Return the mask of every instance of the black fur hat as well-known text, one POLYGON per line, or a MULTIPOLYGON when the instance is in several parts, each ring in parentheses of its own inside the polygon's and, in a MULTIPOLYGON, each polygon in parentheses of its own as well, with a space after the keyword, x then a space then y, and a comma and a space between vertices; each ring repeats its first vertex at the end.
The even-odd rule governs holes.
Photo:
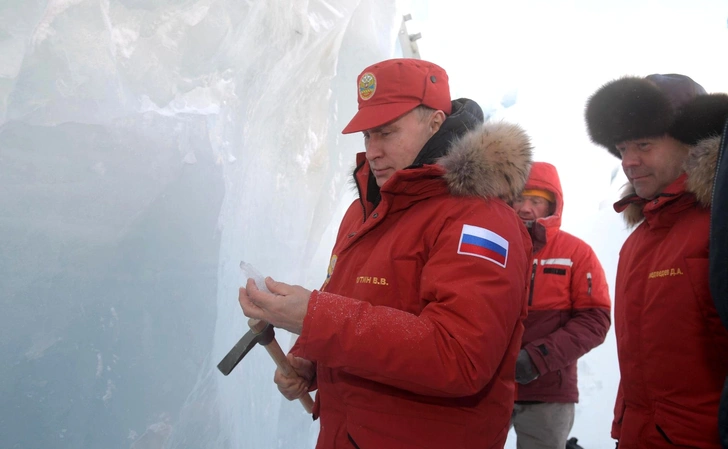
POLYGON ((701 95, 686 104, 682 107, 669 132, 671 136, 687 144, 694 145, 704 138, 712 137, 721 134, 728 118, 728 95, 724 94, 712 94, 708 95, 701 95))
MULTIPOLYGON (((626 140, 661 136, 670 133, 683 107, 697 97, 707 93, 698 83, 686 76, 677 74, 662 75, 654 74, 644 78, 626 77, 608 83, 595 92, 588 100, 585 113, 588 131, 592 141, 607 148, 613 155, 620 157, 615 145, 626 140)), ((683 120, 684 126, 681 132, 681 136, 690 136, 692 131, 687 130, 693 125, 683 120)))

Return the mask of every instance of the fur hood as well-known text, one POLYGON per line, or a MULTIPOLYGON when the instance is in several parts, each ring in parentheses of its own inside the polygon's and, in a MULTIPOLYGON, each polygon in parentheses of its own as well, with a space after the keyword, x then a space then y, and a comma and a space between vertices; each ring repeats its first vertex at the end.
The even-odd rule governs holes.
POLYGON ((468 132, 453 142, 447 154, 436 162, 445 169, 444 177, 453 195, 460 196, 479 196, 485 198, 497 197, 507 202, 512 202, 522 191, 528 178, 532 159, 532 147, 529 138, 523 129, 517 125, 500 122, 494 123, 487 122, 479 127, 468 132))
MULTIPOLYGON (((485 198, 498 197, 509 203, 518 196, 525 185, 531 166, 532 149, 529 138, 523 129, 516 125, 499 122, 484 122, 483 110, 472 100, 463 98, 452 101, 452 113, 424 146, 410 167, 405 168, 402 179, 409 178, 408 171, 428 167, 432 176, 443 178, 452 194, 456 196, 477 196, 485 198)), ((366 211, 376 206, 381 198, 380 190, 366 160, 365 153, 359 153, 353 175, 353 180, 366 211)))
MULTIPOLYGON (((532 148, 529 137, 521 127, 503 122, 484 122, 479 106, 469 100, 456 100, 453 104, 456 111, 445 122, 439 132, 429 140, 412 165, 403 170, 406 172, 427 166, 432 171, 431 176, 442 177, 451 193, 456 196, 478 196, 484 198, 498 198, 511 203, 523 190, 530 171, 532 158, 532 148)), ((380 199, 380 190, 370 170, 364 153, 359 153, 352 177, 353 187, 358 190, 363 205, 366 211, 377 206, 380 199)), ((404 178, 408 178, 409 174, 403 173, 404 178)))
MULTIPOLYGON (((715 174, 721 139, 720 135, 704 139, 689 148, 689 154, 684 167, 687 176, 686 187, 687 192, 694 194, 701 206, 709 209, 712 205, 712 193, 715 174)), ((625 221, 631 227, 637 225, 644 217, 642 210, 643 202, 639 201, 630 203, 623 211, 625 221)), ((635 194, 633 187, 628 184, 623 192, 622 201, 635 194)))

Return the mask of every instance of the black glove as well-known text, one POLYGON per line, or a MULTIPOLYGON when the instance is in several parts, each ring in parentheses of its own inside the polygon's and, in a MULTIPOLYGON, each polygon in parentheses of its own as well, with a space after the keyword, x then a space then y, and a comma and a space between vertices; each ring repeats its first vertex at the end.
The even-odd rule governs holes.
POLYGON ((567 441, 566 445, 566 449, 584 449, 583 447, 578 444, 578 439, 575 437, 573 437, 568 440, 567 441))
POLYGON ((534 366, 532 360, 525 349, 521 349, 516 360, 515 379, 519 384, 526 384, 534 380, 539 377, 538 369, 534 366))

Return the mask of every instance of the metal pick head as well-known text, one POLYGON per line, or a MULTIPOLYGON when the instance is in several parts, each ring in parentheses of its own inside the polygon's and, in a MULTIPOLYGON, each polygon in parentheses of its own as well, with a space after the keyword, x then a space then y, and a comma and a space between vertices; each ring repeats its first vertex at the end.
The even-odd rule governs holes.
POLYGON ((256 334, 251 330, 246 333, 219 363, 217 367, 223 375, 227 376, 237 365, 250 350, 257 344, 261 337, 261 334, 256 334))

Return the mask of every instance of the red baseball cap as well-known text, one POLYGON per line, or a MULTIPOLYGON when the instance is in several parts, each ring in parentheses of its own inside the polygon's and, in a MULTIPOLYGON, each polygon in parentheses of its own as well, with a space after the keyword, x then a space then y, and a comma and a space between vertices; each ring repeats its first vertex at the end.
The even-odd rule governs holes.
POLYGON ((358 111, 341 133, 347 134, 379 127, 400 117, 420 105, 443 111, 448 116, 451 112, 451 101, 447 75, 445 70, 435 64, 417 59, 402 58, 383 61, 366 68, 357 78, 358 104, 358 111))

